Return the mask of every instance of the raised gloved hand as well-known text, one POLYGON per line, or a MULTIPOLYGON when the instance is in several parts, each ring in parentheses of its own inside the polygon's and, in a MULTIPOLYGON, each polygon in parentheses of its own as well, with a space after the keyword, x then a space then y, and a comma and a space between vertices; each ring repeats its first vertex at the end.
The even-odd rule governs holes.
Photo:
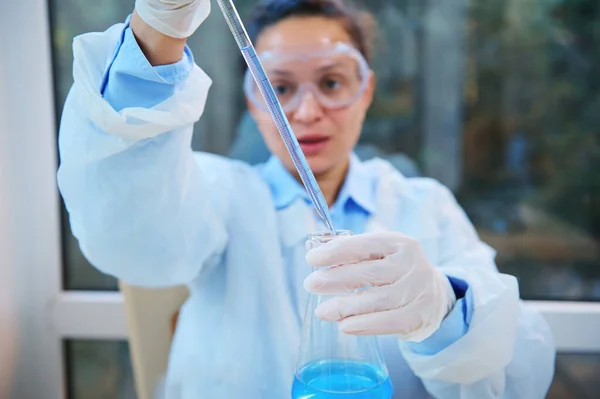
POLYGON ((140 18, 153 28, 158 31, 168 36, 176 38, 186 38, 192 35, 202 22, 207 18, 210 13, 210 0, 136 0, 135 4, 135 8, 140 18))
POLYGON ((416 240, 396 232, 383 232, 338 237, 307 252, 306 259, 309 264, 315 267, 334 266, 314 271, 305 279, 304 286, 309 292, 320 295, 340 294, 322 303, 316 310, 316 316, 327 321, 340 321, 339 328, 345 333, 359 335, 396 334, 401 340, 419 342, 428 337, 439 328, 442 321, 453 307, 456 300, 452 287, 444 274, 430 265, 420 244, 416 240), (363 287, 372 287, 358 292, 351 292, 363 287))

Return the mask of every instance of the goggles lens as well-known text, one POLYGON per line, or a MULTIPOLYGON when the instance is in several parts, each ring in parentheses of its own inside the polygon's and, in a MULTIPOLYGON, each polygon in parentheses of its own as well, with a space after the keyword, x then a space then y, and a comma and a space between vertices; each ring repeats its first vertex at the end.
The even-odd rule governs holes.
MULTIPOLYGON (((260 57, 263 66, 283 108, 287 112, 292 110, 299 106, 306 94, 309 90, 316 100, 323 106, 329 108, 336 108, 346 106, 354 102, 365 90, 368 78, 369 67, 360 53, 349 45, 339 44, 330 49, 310 52, 288 53, 263 53, 260 57)), ((247 70, 244 85, 246 96, 260 109, 267 110, 262 96, 249 71, 247 70)))

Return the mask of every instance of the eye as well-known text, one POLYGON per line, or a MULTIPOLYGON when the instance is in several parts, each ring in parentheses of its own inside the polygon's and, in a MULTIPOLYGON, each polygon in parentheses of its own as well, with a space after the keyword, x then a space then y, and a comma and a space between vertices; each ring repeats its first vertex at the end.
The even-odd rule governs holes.
POLYGON ((279 96, 279 97, 292 95, 294 88, 290 83, 286 82, 281 82, 273 81, 272 84, 277 96, 279 96))
POLYGON ((328 90, 335 90, 339 88, 342 84, 340 77, 330 76, 329 77, 325 77, 322 81, 321 85, 323 89, 328 90))
POLYGON ((274 88, 277 94, 280 95, 285 95, 288 89, 288 87, 284 85, 275 85, 274 88))
POLYGON ((326 87, 332 89, 334 89, 339 86, 339 81, 332 79, 328 79, 326 82, 326 87))

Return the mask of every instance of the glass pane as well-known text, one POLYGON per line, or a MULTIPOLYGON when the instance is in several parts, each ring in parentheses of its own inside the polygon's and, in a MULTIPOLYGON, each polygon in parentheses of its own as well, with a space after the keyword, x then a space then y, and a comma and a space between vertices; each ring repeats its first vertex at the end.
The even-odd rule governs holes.
MULTIPOLYGON (((457 52, 463 49, 464 93, 455 101, 461 104, 463 119, 460 125, 460 147, 462 154, 455 164, 458 181, 432 167, 433 174, 451 185, 484 239, 499 251, 498 262, 501 270, 519 277, 523 297, 533 299, 563 299, 600 300, 600 181, 596 172, 600 164, 600 140, 597 132, 599 95, 596 70, 600 67, 600 54, 597 50, 600 43, 600 13, 584 11, 597 8, 597 1, 562 0, 547 2, 497 1, 472 3, 464 22, 468 29, 468 36, 457 52)), ((441 89, 437 87, 431 90, 434 104, 424 104, 432 112, 439 108, 434 95, 441 89)), ((431 61, 439 70, 441 63, 426 59, 422 70, 427 71, 426 63, 431 61)))
POLYGON ((65 342, 65 346, 67 358, 68 399, 137 399, 134 380, 127 342, 111 341, 70 340, 65 342))
MULTIPOLYGON (((240 70, 241 60, 237 47, 225 22, 217 7, 213 5, 214 10, 195 36, 190 39, 188 44, 193 51, 196 61, 217 83, 211 87, 210 95, 203 117, 196 125, 192 145, 194 149, 223 154, 227 153, 234 139, 239 119, 243 111, 243 100, 241 87, 242 77, 240 70), (205 40, 209 34, 212 40, 205 40)), ((110 0, 99 3, 81 0, 50 0, 51 27, 56 107, 56 115, 60 118, 65 99, 72 84, 72 40, 77 35, 92 31, 103 31, 115 23, 122 22, 133 9, 134 0, 110 0)), ((105 275, 93 268, 81 253, 76 240, 72 235, 68 224, 66 212, 63 208, 64 266, 64 289, 75 290, 118 290, 118 283, 113 277, 105 275)), ((235 4, 241 12, 245 12, 252 3, 248 0, 238 0, 235 4)))
MULTIPOLYGON (((373 65, 378 81, 374 99, 356 152, 363 160, 377 156, 389 161, 407 176, 423 175, 435 178, 451 188, 484 240, 498 251, 497 261, 500 269, 519 278, 524 299, 600 300, 600 173, 600 142, 597 127, 600 122, 600 81, 596 72, 600 66, 600 13, 584 10, 597 10, 597 0, 560 0, 548 2, 503 1, 469 2, 466 8, 462 0, 434 1, 409 0, 393 1, 364 1, 378 20, 379 40, 373 65)), ((254 163, 265 161, 268 153, 253 122, 244 118, 230 155, 254 163)))
MULTIPOLYGON (((57 116, 60 117, 65 99, 72 83, 72 64, 73 60, 72 41, 75 36, 90 31, 102 31, 117 22, 124 20, 133 7, 134 1, 130 0, 96 2, 79 0, 50 0, 49 5, 51 21, 52 52, 53 56, 55 99, 57 116)), ((67 221, 66 212, 63 208, 64 272, 64 284, 66 289, 101 290, 118 290, 117 281, 112 277, 104 275, 92 267, 80 252, 76 239, 72 236, 67 221)))
POLYGON ((506 1, 468 2, 469 8, 460 0, 438 1, 403 0, 366 2, 379 20, 382 41, 374 64, 379 84, 359 148, 365 157, 376 155, 389 160, 407 175, 420 174, 438 179, 452 189, 484 240, 498 251, 497 259, 500 270, 519 277, 522 296, 527 299, 600 300, 600 164, 600 138, 598 134, 600 95, 597 71, 600 66, 600 16, 596 0, 561 0, 545 2, 506 1))
MULTIPOLYGON (((69 399, 103 399, 107 398, 116 399, 136 399, 133 373, 127 343, 118 341, 91 341, 73 340, 66 342, 66 347, 68 363, 68 375, 69 399)), ((596 398, 600 388, 600 382, 597 377, 600 373, 600 354, 558 354, 554 379, 546 399, 589 399, 596 398)))
POLYGON ((600 391, 600 382, 597 377, 600 375, 600 354, 560 354, 557 356, 555 376, 553 383, 547 396, 547 399, 590 399, 597 398, 600 391))
MULTIPOLYGON (((106 398, 119 399, 136 399, 133 373, 129 355, 129 350, 126 342, 112 341, 90 341, 74 340, 66 342, 66 347, 68 363, 68 377, 69 399, 102 399, 106 398)), ((600 373, 600 354, 558 354, 554 379, 547 397, 549 399, 594 399, 600 390, 600 382, 597 378, 600 373)))
MULTIPOLYGON (((600 66, 600 15, 596 0, 512 1, 495 0, 483 2, 458 0, 436 1, 406 0, 379 0, 364 2, 378 20, 378 38, 373 66, 377 76, 377 91, 356 152, 363 159, 379 156, 389 161, 407 176, 423 175, 436 178, 452 189, 485 241, 498 250, 498 268, 519 278, 524 299, 600 300, 600 173, 600 141, 598 133, 600 98, 597 71, 600 66)), ((190 42, 198 63, 214 79, 204 115, 197 125, 192 147, 256 163, 266 160, 269 154, 256 127, 244 107, 238 51, 217 7, 190 42)), ((123 19, 132 9, 133 1, 103 1, 101 7, 92 2, 69 0, 51 1, 53 42, 58 111, 71 83, 71 41, 74 35, 92 30, 102 30, 123 19)), ((97 272, 87 264, 65 226, 66 287, 70 289, 116 289, 116 281, 97 272)), ((236 1, 243 16, 253 1, 236 1)))

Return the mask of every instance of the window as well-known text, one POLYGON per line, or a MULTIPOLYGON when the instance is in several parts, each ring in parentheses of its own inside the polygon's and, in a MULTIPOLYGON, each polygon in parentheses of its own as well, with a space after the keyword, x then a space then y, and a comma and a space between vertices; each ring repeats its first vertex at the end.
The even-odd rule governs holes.
MULTIPOLYGON (((600 286, 600 174, 600 141, 598 137, 600 93, 596 70, 600 67, 600 10, 595 0, 499 1, 382 0, 365 2, 378 19, 379 37, 374 65, 378 82, 376 96, 356 152, 362 158, 383 157, 408 176, 431 176, 450 186, 485 241, 497 249, 499 270, 518 276, 523 297, 542 310, 552 326, 560 350, 555 381, 549 397, 592 398, 599 388, 596 381, 600 349, 595 329, 600 321, 600 286)), ((15 3, 7 12, 0 12, 0 33, 23 32, 12 39, 15 45, 3 50, 9 61, 0 72, 10 77, 0 92, 7 100, 8 125, 19 132, 12 137, 16 149, 29 157, 11 160, 15 181, 22 181, 9 208, 23 224, 22 241, 30 255, 14 264, 21 272, 40 275, 40 282, 30 285, 27 330, 32 353, 39 354, 32 370, 43 383, 26 386, 23 397, 60 396, 67 391, 71 399, 101 395, 98 387, 106 383, 115 389, 103 397, 134 398, 122 303, 116 280, 93 269, 81 254, 63 215, 54 214, 51 200, 58 196, 50 171, 56 168, 56 123, 71 83, 72 37, 88 31, 100 31, 126 18, 133 8, 133 1, 33 0, 15 3), (28 240, 30 225, 45 239, 28 240), (47 238, 62 236, 62 262, 58 245, 47 238)), ((238 51, 217 6, 190 42, 196 61, 214 80, 204 115, 197 125, 192 147, 258 163, 268 155, 253 122, 247 115, 242 95, 238 51), (253 151, 240 151, 242 142, 253 151)), ((244 16, 253 1, 240 0, 235 3, 244 16)))
MULTIPOLYGON (((99 3, 72 0, 62 1, 49 0, 49 15, 51 23, 52 57, 53 65, 56 116, 59 122, 65 99, 73 82, 72 75, 72 66, 73 60, 72 43, 74 36, 93 31, 103 31, 113 24, 124 20, 134 7, 134 1, 111 1, 99 3)), ((65 289, 72 290, 117 290, 117 282, 113 277, 105 275, 93 268, 81 253, 76 240, 71 234, 66 212, 63 208, 62 217, 63 221, 64 261, 63 280, 65 289)))
POLYGON ((598 381, 596 377, 600 371, 600 355, 596 354, 559 354, 557 357, 555 375, 554 380, 546 399, 561 399, 565 398, 586 399, 591 399, 597 396, 600 388, 598 381))
POLYGON ((102 399, 106 398, 123 399, 137 399, 128 347, 127 342, 112 341, 69 340, 65 344, 69 382, 68 391, 70 399, 102 399))
MULTIPOLYGON (((600 61, 598 54, 600 17, 594 2, 565 0, 549 2, 504 1, 470 2, 468 7, 457 1, 404 1, 365 2, 380 22, 377 57, 374 63, 378 84, 373 105, 356 152, 363 158, 378 156, 388 160, 407 175, 422 175, 436 178, 452 189, 484 240, 497 249, 500 271, 518 276, 524 299, 597 301, 600 297, 600 182, 597 171, 600 166, 600 142, 597 130, 599 97, 596 71, 600 61)), ((234 156, 253 162, 253 154, 241 154, 234 144, 234 156)), ((257 132, 253 132, 256 141, 260 140, 257 132)))
MULTIPOLYGON (((210 75, 214 82, 210 92, 210 97, 201 120, 195 125, 195 133, 192 145, 194 149, 223 154, 227 154, 234 140, 243 105, 241 90, 240 56, 235 43, 223 18, 220 14, 217 6, 213 5, 213 12, 189 41, 189 45, 193 51, 197 63, 210 75)), ((72 75, 73 52, 71 47, 73 37, 91 31, 103 31, 113 24, 124 21, 133 9, 134 1, 109 1, 100 6, 87 1, 67 0, 59 1, 49 0, 50 8, 55 99, 57 119, 60 117, 65 99, 73 82, 72 75)), ((71 234, 66 213, 63 211, 64 245, 64 279, 65 289, 74 290, 117 290, 117 282, 114 278, 102 274, 92 267, 82 254, 75 239, 71 234)), ((241 12, 253 2, 237 1, 236 5, 241 12)))

